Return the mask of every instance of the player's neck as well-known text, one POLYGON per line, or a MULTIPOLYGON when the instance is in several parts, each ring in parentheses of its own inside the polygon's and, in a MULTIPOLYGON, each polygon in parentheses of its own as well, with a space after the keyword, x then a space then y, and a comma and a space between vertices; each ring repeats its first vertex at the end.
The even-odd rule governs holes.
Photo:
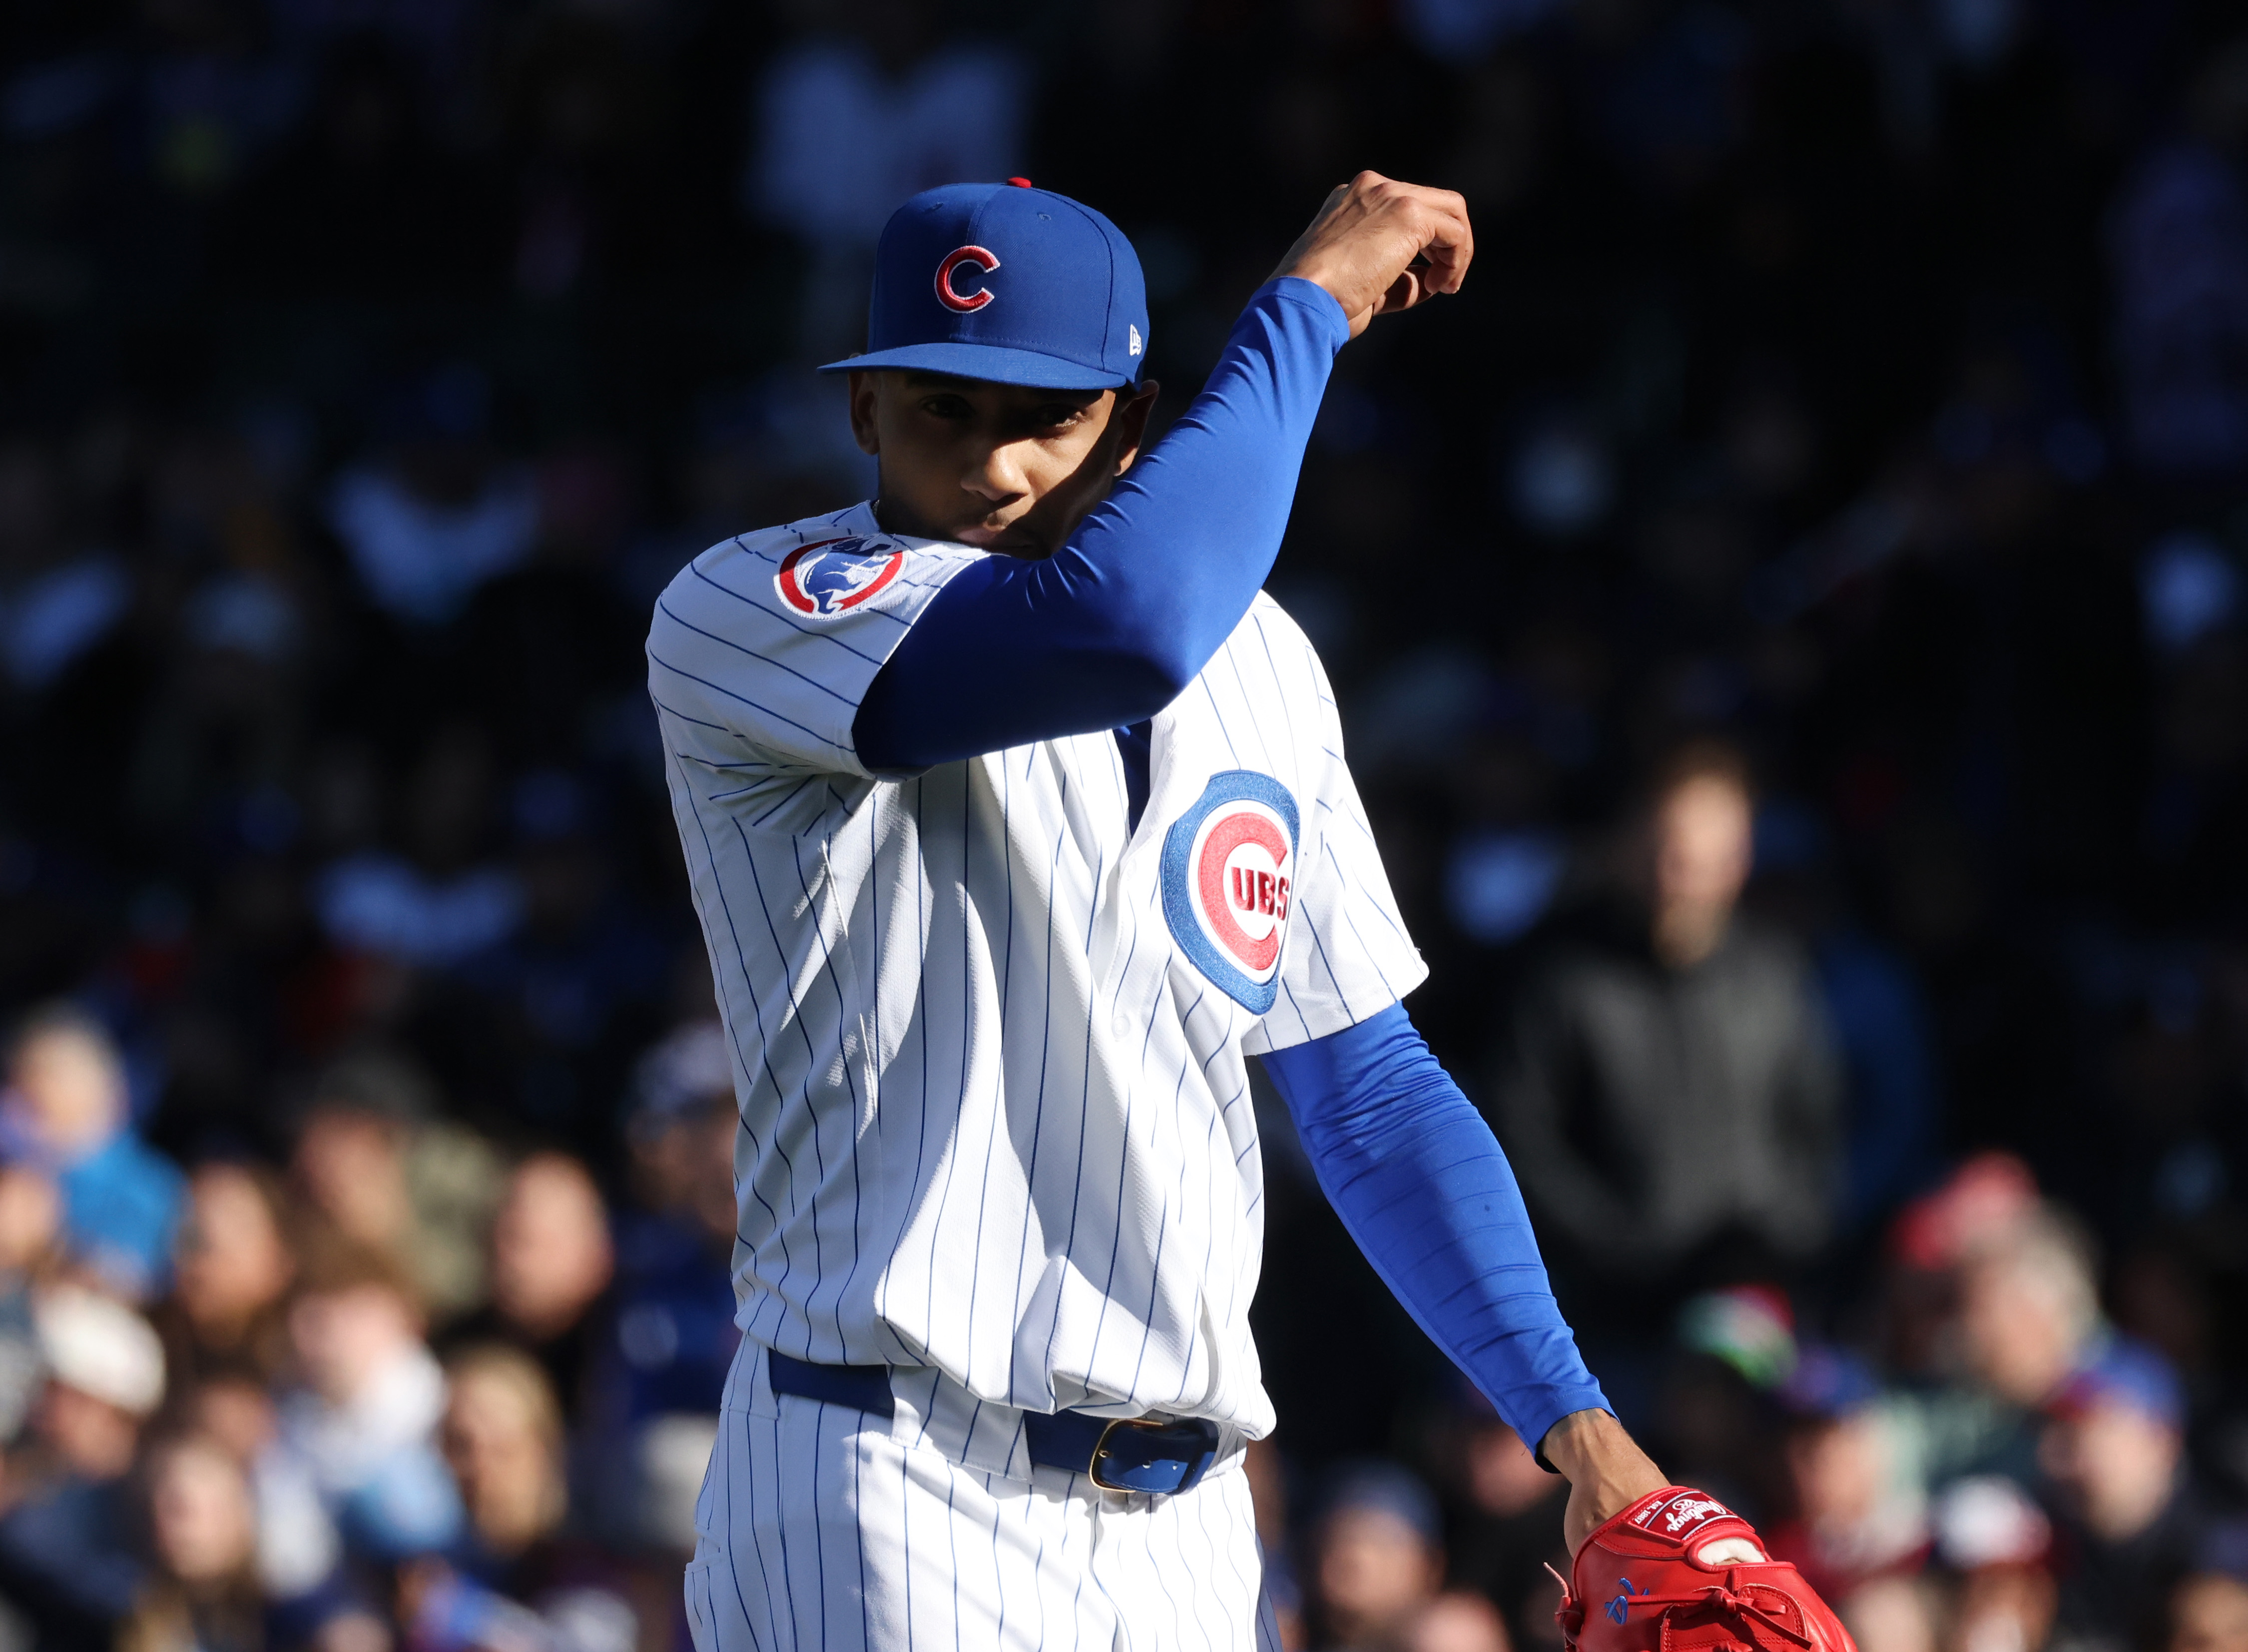
POLYGON ((870 504, 870 509, 879 528, 886 532, 911 538, 942 538, 942 535, 933 531, 906 506, 878 492, 870 504))

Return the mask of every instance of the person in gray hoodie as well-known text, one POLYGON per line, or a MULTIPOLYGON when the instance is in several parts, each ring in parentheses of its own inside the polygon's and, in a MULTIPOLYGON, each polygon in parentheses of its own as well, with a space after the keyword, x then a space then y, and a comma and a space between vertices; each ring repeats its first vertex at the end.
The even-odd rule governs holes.
POLYGON ((1656 770, 1631 833, 1618 890, 1556 925, 1526 975, 1496 1055, 1484 1107, 1518 1174, 1564 1300, 1580 1329, 1635 1324, 1659 1337, 1668 1331, 1668 1316, 1648 1317, 1679 1290, 1748 1278, 1782 1279, 1816 1254, 1829 1233, 1839 1183, 1840 1070, 1808 959, 1791 939, 1737 911, 1751 860, 1752 799, 1747 762, 1733 747, 1703 741, 1683 747, 1656 770))

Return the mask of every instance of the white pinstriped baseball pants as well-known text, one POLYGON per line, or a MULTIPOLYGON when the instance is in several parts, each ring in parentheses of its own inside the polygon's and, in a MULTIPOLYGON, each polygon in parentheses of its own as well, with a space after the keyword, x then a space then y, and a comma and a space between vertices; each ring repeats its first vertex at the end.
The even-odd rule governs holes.
POLYGON ((1278 1637, 1260 1587, 1261 1565, 1239 1436, 1228 1432, 1217 1463, 1194 1490, 1169 1498, 1104 1492, 1082 1475, 1031 1466, 1022 1454, 1019 1413, 977 1402, 931 1372, 900 1374, 892 1420, 771 1390, 762 1347, 745 1340, 727 1386, 722 1425, 697 1506, 697 1553, 685 1576, 686 1604, 696 1652, 929 1652, 991 1649, 1011 1652, 1278 1652, 1278 1637))

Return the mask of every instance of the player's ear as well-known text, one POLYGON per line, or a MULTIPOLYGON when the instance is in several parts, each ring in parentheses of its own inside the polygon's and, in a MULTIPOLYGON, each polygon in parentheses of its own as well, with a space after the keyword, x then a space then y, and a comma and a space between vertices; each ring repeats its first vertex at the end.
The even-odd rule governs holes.
POLYGON ((1159 382, 1148 379, 1128 394, 1121 390, 1111 418, 1119 437, 1116 451, 1116 470, 1119 475, 1131 466, 1144 442, 1147 427, 1160 390, 1159 382))
POLYGON ((853 370, 847 374, 851 424, 854 438, 862 451, 871 456, 879 455, 880 448, 876 409, 881 374, 876 372, 853 370))

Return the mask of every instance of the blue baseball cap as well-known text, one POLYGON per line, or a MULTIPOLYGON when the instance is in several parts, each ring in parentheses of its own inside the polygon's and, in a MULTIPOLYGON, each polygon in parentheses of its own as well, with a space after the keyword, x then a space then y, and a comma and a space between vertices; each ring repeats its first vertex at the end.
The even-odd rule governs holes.
POLYGON ((1143 273, 1131 244, 1107 216, 1073 200, 1015 178, 1004 183, 954 183, 915 195, 891 216, 879 242, 866 353, 822 366, 821 373, 900 367, 1041 388, 1104 390, 1137 383, 1145 360, 1148 325, 1143 273))
POLYGON ((2128 1337, 2115 1337, 2070 1378, 2047 1406, 2059 1416, 2075 1416, 2103 1402, 2124 1406, 2156 1422, 2174 1429, 2182 1428, 2186 1419, 2186 1402, 2183 1386, 2171 1363, 2154 1348, 2128 1337))
POLYGON ((1881 1392, 1878 1381, 1862 1361, 1841 1348, 1813 1343, 1802 1348, 1793 1370, 1777 1389, 1781 1404, 1789 1414, 1799 1418, 1840 1420, 1880 1400, 1881 1392))
POLYGON ((1402 1466, 1384 1459, 1361 1459, 1345 1463, 1333 1473, 1318 1505, 1320 1523, 1345 1511, 1363 1511, 1387 1514, 1402 1522, 1431 1546, 1442 1544, 1442 1518, 1435 1498, 1420 1478, 1402 1466))

